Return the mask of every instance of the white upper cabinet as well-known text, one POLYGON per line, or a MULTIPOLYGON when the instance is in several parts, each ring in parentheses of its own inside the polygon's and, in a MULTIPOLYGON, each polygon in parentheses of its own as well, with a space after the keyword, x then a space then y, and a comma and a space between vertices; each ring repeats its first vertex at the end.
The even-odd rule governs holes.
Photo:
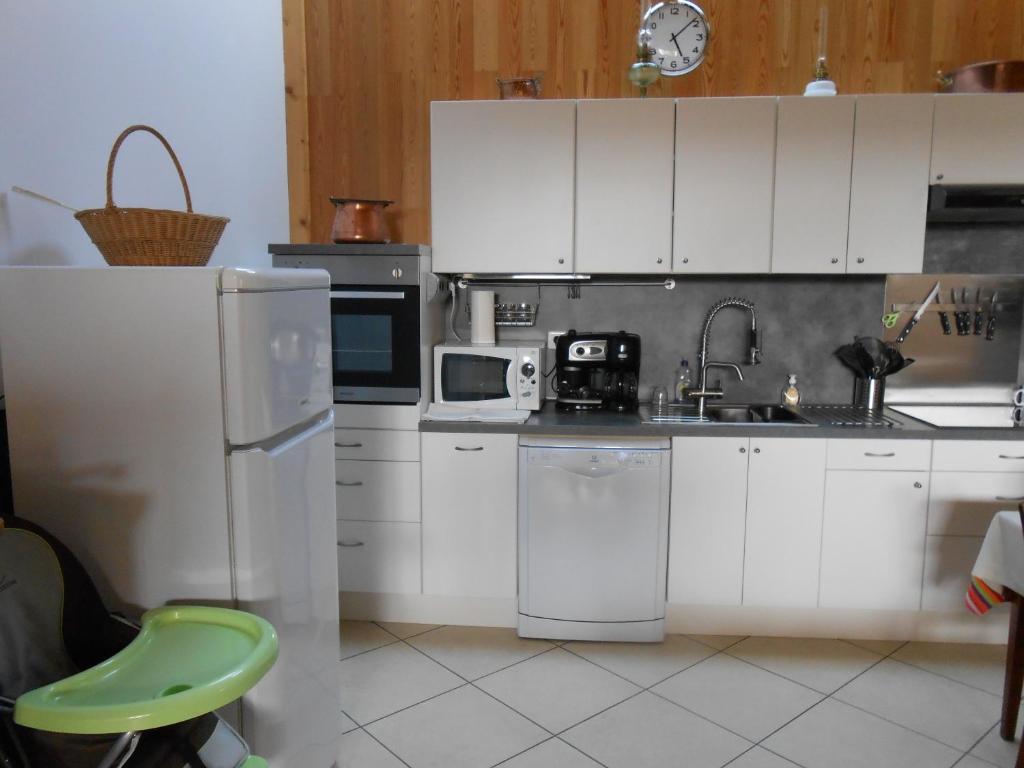
POLYGON ((1024 184, 1024 142, 1021 135, 1024 122, 1024 94, 943 94, 935 96, 934 130, 931 160, 931 183, 947 185, 970 184, 1024 184))
POLYGON ((438 272, 503 273, 568 273, 573 271, 573 246, 576 102, 571 100, 487 101, 437 102, 431 103, 431 190, 433 269, 438 272))
POLYGON ((779 98, 775 171, 774 220, 771 271, 777 273, 845 273, 846 265, 855 103, 855 96, 816 98, 794 96, 779 98))
POLYGON ((857 97, 849 217, 847 273, 917 273, 922 272, 934 96, 927 94, 907 95, 869 95, 857 97))
POLYGON ((775 157, 777 97, 753 97, 749 98, 690 98, 678 100, 676 108, 675 207, 673 250, 673 271, 685 273, 765 273, 770 269, 772 237, 772 204, 775 157))
POLYGON ((575 270, 582 273, 647 273, 668 272, 671 265, 672 245, 674 102, 670 99, 609 99, 579 101, 577 109, 577 130, 575 270))

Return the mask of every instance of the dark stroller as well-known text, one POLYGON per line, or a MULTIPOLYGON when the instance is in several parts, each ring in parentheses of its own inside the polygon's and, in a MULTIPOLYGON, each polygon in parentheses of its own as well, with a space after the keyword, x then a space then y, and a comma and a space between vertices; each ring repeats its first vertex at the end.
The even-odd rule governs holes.
POLYGON ((236 699, 257 682, 276 660, 277 637, 269 622, 250 614, 226 609, 192 606, 168 606, 146 612, 141 628, 107 612, 89 576, 68 549, 41 528, 19 518, 0 516, 0 768, 266 768, 265 760, 249 755, 246 743, 213 711, 236 699))

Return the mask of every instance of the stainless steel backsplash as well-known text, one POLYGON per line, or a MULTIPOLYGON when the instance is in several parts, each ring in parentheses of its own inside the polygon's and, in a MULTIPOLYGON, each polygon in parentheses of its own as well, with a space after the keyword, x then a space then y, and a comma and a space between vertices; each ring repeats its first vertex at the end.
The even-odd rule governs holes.
POLYGON ((945 403, 1010 403, 1015 386, 1021 379, 1022 299, 1024 295, 1024 275, 933 274, 929 275, 892 275, 886 280, 885 311, 901 311, 900 320, 883 336, 887 340, 894 339, 937 280, 941 286, 938 299, 930 305, 903 345, 903 355, 916 359, 914 364, 887 381, 886 402, 945 403), (984 327, 981 334, 958 335, 953 313, 958 309, 970 311, 972 317, 979 310, 976 301, 980 289, 982 298, 981 307, 984 321, 987 325, 993 291, 997 295, 995 332, 992 340, 987 340, 984 327), (946 312, 952 327, 951 335, 944 335, 939 312, 946 312), (965 292, 970 303, 961 302, 965 292), (955 293, 958 303, 954 303, 951 293, 955 293))

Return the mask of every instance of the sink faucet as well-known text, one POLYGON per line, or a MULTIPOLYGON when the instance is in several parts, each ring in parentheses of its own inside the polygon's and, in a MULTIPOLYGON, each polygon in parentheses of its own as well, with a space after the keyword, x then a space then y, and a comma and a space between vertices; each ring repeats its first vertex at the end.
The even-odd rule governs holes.
POLYGON ((738 297, 729 297, 716 302, 709 310, 706 316, 702 332, 699 360, 700 374, 698 390, 689 392, 687 396, 697 401, 698 417, 704 417, 707 398, 722 398, 724 393, 720 386, 710 389, 707 385, 707 370, 714 367, 734 370, 741 382, 744 378, 737 363, 707 361, 707 353, 710 340, 710 331, 713 320, 721 310, 731 306, 749 311, 751 316, 749 354, 746 363, 753 365, 760 363, 761 354, 758 346, 755 308, 752 302, 738 297))

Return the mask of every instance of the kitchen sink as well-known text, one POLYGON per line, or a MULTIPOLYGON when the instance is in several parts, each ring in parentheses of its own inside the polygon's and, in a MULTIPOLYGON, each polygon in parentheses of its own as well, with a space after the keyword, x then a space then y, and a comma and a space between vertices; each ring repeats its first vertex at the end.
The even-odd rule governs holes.
POLYGON ((813 423, 791 410, 779 405, 721 404, 713 404, 706 406, 704 420, 698 419, 695 405, 687 404, 671 404, 663 406, 641 405, 640 410, 641 422, 649 424, 657 424, 672 423, 677 424, 702 423, 710 426, 735 424, 785 426, 814 426, 813 423))
POLYGON ((727 423, 760 424, 806 426, 812 424, 796 413, 781 406, 775 405, 708 405, 705 412, 712 422, 727 423))

